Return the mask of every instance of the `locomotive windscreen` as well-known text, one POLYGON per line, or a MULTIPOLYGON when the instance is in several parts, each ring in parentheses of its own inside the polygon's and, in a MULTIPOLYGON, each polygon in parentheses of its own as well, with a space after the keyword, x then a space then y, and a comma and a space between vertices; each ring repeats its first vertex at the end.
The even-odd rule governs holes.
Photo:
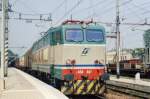
POLYGON ((94 42, 92 41, 96 42, 100 42, 104 40, 104 35, 102 31, 98 30, 86 30, 86 37, 87 41, 91 41, 94 42))
POLYGON ((78 29, 69 29, 71 30, 67 30, 66 33, 66 39, 67 41, 76 42, 83 41, 83 34, 82 30, 78 29))

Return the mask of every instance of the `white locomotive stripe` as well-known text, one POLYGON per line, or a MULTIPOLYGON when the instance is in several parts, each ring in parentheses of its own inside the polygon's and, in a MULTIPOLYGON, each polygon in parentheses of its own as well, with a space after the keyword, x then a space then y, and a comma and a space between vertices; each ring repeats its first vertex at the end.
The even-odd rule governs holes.
MULTIPOLYGON (((87 47, 88 46, 90 47, 90 46, 99 46, 99 47, 106 47, 106 44, 60 44, 59 46, 83 46, 83 47, 87 47)), ((33 54, 43 49, 45 49, 45 48, 52 47, 51 45, 47 45, 47 46, 38 49, 38 50, 35 51, 35 52, 33 52, 33 54)), ((56 47, 55 45, 54 47, 56 47)), ((57 46, 58 46, 58 45, 57 46)))
POLYGON ((104 69, 104 65, 103 67, 53 67, 56 69, 104 69))
POLYGON ((61 45, 70 46, 84 46, 82 47, 87 46, 106 46, 106 44, 63 44, 61 45))

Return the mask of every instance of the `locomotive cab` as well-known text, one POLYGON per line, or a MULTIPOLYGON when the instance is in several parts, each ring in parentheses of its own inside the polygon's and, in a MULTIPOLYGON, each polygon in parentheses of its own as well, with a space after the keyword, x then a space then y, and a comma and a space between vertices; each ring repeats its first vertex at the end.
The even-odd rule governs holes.
MULTIPOLYGON (((105 29, 97 24, 89 24, 84 27, 84 29, 82 24, 66 24, 62 26, 62 33, 59 34, 58 38, 62 40, 60 44, 60 40, 54 48, 55 50, 55 63, 54 67, 55 71, 59 74, 55 74, 55 78, 57 78, 59 82, 60 81, 65 81, 69 82, 70 81, 74 83, 74 86, 78 86, 82 88, 77 89, 76 94, 83 94, 82 90, 84 85, 88 86, 89 84, 90 88, 88 90, 87 88, 87 93, 91 94, 93 92, 89 90, 95 85, 93 84, 98 82, 102 74, 104 74, 105 70, 105 42, 106 44, 105 37, 105 29), (83 83, 86 82, 86 84, 83 83)), ((66 87, 63 87, 62 89, 65 93, 69 91, 67 87, 67 90, 66 87)))

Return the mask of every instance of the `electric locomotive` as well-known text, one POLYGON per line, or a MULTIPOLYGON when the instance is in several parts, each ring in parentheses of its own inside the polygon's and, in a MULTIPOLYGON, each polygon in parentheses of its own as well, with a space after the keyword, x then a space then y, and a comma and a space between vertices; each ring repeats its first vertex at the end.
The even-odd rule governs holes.
POLYGON ((100 94, 102 91, 103 87, 99 82, 101 77, 105 72, 106 67, 105 63, 106 55, 106 46, 105 31, 104 27, 96 23, 79 21, 67 20, 59 26, 55 28, 50 28, 44 36, 40 39, 34 43, 31 49, 32 55, 31 53, 32 59, 31 66, 31 70, 35 72, 39 75, 38 73, 40 73, 44 78, 44 76, 49 79, 50 83, 53 85, 65 94, 68 95, 94 94, 100 94))

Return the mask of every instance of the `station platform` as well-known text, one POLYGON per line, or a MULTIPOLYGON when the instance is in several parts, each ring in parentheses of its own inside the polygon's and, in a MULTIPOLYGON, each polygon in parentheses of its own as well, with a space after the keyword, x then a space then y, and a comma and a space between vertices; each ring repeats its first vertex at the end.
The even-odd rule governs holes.
POLYGON ((114 91, 122 92, 128 94, 129 94, 143 98, 150 99, 150 80, 146 79, 143 79, 137 80, 134 78, 125 77, 121 76, 120 76, 119 80, 118 78, 115 77, 117 76, 112 75, 114 76, 110 76, 110 80, 106 81, 107 87, 109 89, 116 90, 114 91))
POLYGON ((47 84, 35 78, 30 75, 19 70, 15 68, 9 68, 8 71, 8 76, 5 81, 5 90, 1 91, 0 92, 0 99, 61 99, 59 98, 64 99, 70 99, 67 97, 62 93, 58 90, 47 84))
POLYGON ((149 80, 147 79, 143 79, 137 80, 134 78, 121 76, 120 77, 119 79, 115 78, 117 77, 113 75, 114 76, 110 76, 110 80, 121 82, 134 84, 139 85, 146 86, 150 86, 150 78, 149 80))

